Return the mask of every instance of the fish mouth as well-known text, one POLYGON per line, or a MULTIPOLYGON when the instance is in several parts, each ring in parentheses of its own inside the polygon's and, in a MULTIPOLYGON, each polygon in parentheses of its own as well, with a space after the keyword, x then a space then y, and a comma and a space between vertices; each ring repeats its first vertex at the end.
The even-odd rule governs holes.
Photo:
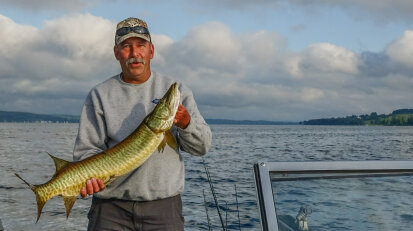
POLYGON ((168 117, 173 121, 174 118, 180 102, 180 92, 178 88, 178 84, 176 83, 174 83, 170 88, 166 94, 167 96, 165 104, 167 105, 166 108, 168 109, 169 113, 168 117))
POLYGON ((173 124, 176 112, 177 112, 180 100, 180 92, 178 88, 178 84, 174 82, 159 102, 154 109, 145 119, 146 123, 151 130, 158 133, 166 131, 170 129, 173 124))
POLYGON ((176 83, 174 83, 171 88, 171 93, 168 101, 169 105, 169 107, 171 110, 171 114, 175 115, 176 112, 178 108, 180 101, 180 92, 178 88, 178 84, 176 83))

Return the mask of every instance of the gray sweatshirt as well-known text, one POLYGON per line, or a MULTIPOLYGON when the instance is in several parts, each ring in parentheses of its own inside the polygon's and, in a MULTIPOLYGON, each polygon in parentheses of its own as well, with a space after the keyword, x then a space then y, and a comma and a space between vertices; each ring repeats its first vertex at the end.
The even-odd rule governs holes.
MULTIPOLYGON (((130 84, 123 81, 119 74, 92 88, 86 99, 81 114, 78 134, 74 149, 74 160, 78 161, 113 147, 132 133, 143 120, 153 109, 156 105, 151 101, 161 98, 175 81, 168 77, 152 71, 150 78, 142 84, 130 84)), ((97 197, 107 199, 112 198, 139 201, 147 201, 166 198, 180 194, 184 188, 184 161, 181 153, 174 150, 167 145, 162 153, 157 150, 141 166, 129 173, 119 177, 100 192, 93 195, 97 197)), ((194 155, 201 156, 206 154, 211 144, 211 131, 198 110, 197 106, 190 89, 179 83, 179 88, 181 92, 181 103, 187 110, 191 117, 189 125, 184 129, 173 126, 171 130, 179 145, 180 149, 194 155)))

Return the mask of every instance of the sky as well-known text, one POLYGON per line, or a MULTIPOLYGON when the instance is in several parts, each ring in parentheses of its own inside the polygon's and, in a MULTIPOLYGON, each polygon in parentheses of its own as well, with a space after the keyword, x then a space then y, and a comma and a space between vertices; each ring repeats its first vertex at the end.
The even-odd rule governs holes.
POLYGON ((129 0, 80 0, 66 1, 44 0, 0 0, 0 83, 0 110, 38 113, 79 115, 85 98, 92 87, 110 77, 120 73, 120 65, 113 55, 114 35, 117 22, 129 17, 143 18, 148 24, 155 48, 155 56, 151 63, 153 71, 165 74, 185 84, 192 90, 200 112, 205 118, 216 119, 294 121, 376 113, 388 114, 397 109, 413 107, 413 0, 257 0, 253 1, 247 0, 155 0, 151 1, 129 0))

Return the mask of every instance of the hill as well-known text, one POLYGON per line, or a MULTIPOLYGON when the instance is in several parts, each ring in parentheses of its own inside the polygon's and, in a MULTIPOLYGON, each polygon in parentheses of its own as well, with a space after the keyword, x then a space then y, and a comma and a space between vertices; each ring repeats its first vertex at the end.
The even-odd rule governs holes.
POLYGON ((375 112, 373 112, 369 115, 367 114, 358 116, 354 115, 345 117, 332 118, 316 119, 305 121, 300 122, 300 124, 309 125, 374 125, 397 126, 413 126, 413 109, 398 109, 387 115, 383 114, 379 115, 375 112))
POLYGON ((0 111, 0 122, 38 122, 59 123, 78 123, 79 121, 79 116, 67 115, 53 115, 39 114, 24 112, 23 112, 22 112, 0 111))

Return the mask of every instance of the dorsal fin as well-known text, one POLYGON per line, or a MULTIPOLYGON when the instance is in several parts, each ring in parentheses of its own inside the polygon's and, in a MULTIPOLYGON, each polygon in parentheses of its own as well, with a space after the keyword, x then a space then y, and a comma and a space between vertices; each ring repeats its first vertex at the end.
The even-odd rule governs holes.
POLYGON ((49 153, 47 153, 53 160, 55 164, 56 169, 56 173, 60 171, 60 169, 61 169, 68 165, 70 162, 56 157, 52 155, 49 153))

